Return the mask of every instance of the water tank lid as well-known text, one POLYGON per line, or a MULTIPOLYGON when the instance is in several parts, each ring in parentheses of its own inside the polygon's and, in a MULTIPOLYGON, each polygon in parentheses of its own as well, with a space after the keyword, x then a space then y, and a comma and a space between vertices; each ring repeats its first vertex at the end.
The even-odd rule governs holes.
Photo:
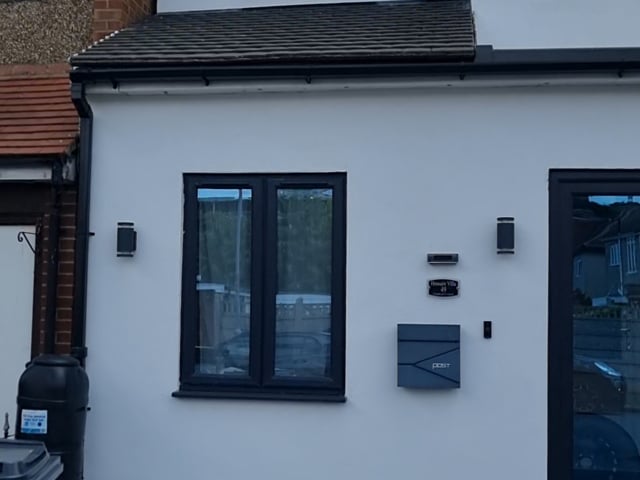
POLYGON ((76 358, 69 356, 63 355, 43 354, 45 355, 40 355, 34 359, 32 363, 38 365, 54 366, 65 367, 76 367, 81 366, 79 362, 76 358))

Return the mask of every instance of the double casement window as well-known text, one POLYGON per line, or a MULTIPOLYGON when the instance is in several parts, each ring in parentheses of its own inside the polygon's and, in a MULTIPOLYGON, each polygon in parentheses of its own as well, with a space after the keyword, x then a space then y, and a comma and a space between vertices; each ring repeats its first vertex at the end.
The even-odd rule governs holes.
POLYGON ((340 173, 316 174, 185 175, 181 364, 180 390, 175 396, 204 396, 334 400, 344 400, 346 199, 346 175, 340 173))

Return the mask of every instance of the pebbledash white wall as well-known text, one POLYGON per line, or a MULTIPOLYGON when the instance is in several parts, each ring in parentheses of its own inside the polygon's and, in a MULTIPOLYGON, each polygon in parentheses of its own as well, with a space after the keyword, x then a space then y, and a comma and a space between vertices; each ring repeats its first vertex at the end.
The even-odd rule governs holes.
POLYGON ((548 169, 563 167, 638 167, 637 143, 640 120, 640 96, 637 87, 567 87, 448 90, 397 90, 306 93, 169 96, 89 95, 95 118, 94 128, 90 250, 87 325, 92 409, 87 420, 86 477, 92 480, 250 479, 307 480, 341 479, 538 480, 546 478, 548 169), (183 172, 333 172, 348 172, 347 403, 335 404, 264 401, 174 399, 170 393, 178 388, 179 360, 183 172), (462 328, 462 387, 457 391, 410 391, 396 386, 396 323, 460 323, 462 328), (516 216, 517 254, 503 257, 495 253, 496 220, 500 216, 516 216), (135 221, 139 248, 133 259, 115 258, 116 222, 135 221), (426 296, 426 280, 445 276, 461 280, 460 298, 436 299, 426 296), (424 255, 436 251, 460 252, 460 264, 446 269, 427 266, 424 255), (482 338, 482 321, 494 321, 494 339, 482 338))
MULTIPOLYGON (((636 0, 617 0, 613 2, 598 0, 472 0, 477 33, 477 41, 479 45, 492 45, 496 48, 551 48, 574 47, 631 47, 640 45, 640 30, 637 26, 640 15, 640 3, 636 0)), ((158 0, 158 11, 162 12, 280 5, 291 4, 332 3, 361 1, 363 0, 158 0)), ((394 0, 400 2, 405 0, 394 0)))

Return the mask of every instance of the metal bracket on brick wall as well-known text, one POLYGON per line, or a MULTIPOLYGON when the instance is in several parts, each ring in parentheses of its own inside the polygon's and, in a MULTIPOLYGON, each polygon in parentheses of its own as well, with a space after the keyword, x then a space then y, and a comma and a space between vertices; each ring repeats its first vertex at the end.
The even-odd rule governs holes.
POLYGON ((19 233, 18 231, 17 239, 19 243, 26 242, 29 247, 34 254, 36 253, 35 242, 36 234, 37 233, 33 232, 20 231, 19 233), (33 235, 34 239, 34 243, 33 245, 29 239, 28 235, 33 235))

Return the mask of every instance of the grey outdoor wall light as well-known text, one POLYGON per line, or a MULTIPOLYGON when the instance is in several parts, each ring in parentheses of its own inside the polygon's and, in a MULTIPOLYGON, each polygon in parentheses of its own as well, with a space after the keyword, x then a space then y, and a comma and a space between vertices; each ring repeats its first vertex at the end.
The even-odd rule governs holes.
POLYGON ((137 238, 137 232, 135 231, 133 222, 117 222, 117 257, 133 257, 136 250, 137 238))
POLYGON ((515 254, 515 221, 514 217, 497 217, 497 254, 515 254))

